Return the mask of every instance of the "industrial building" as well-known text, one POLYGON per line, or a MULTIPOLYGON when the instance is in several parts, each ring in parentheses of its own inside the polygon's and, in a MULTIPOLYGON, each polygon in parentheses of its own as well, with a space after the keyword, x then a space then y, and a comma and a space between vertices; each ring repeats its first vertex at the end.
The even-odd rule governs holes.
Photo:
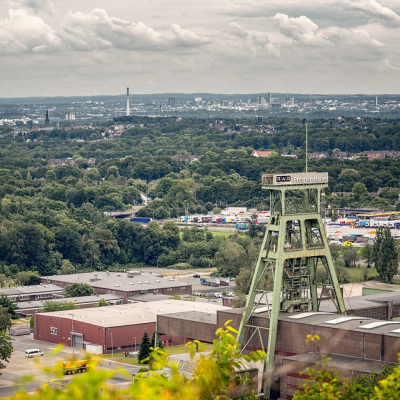
MULTIPOLYGON (((64 301, 73 302, 78 309, 95 307, 99 300, 103 299, 109 303, 109 305, 114 305, 123 304, 123 298, 114 294, 105 294, 103 295, 98 295, 75 297, 68 298, 60 297, 54 298, 49 300, 57 302, 58 301, 64 301)), ((24 317, 31 316, 44 310, 46 300, 41 301, 31 301, 21 302, 17 303, 18 307, 16 311, 19 315, 24 317)))
MULTIPOLYGON (((363 373, 370 373, 372 369, 378 372, 385 362, 398 362, 397 355, 400 351, 400 322, 378 320, 365 317, 353 316, 344 316, 328 312, 306 312, 302 313, 279 313, 275 355, 275 373, 271 393, 274 398, 291 399, 297 387, 304 378, 299 373, 308 366, 315 366, 315 362, 321 360, 321 354, 327 355, 335 361, 335 367, 341 371, 343 377, 352 376, 363 373), (318 349, 314 344, 306 346, 307 335, 319 335, 318 349)), ((196 316, 189 313, 181 313, 166 315, 159 315, 157 319, 158 329, 162 335, 181 337, 190 340, 197 339, 209 343, 215 336, 215 330, 231 320, 231 326, 238 329, 243 313, 243 309, 227 309, 217 311, 215 325, 211 323, 201 323, 196 316)), ((265 307, 260 307, 259 312, 252 316, 252 325, 263 328, 269 328, 269 319, 265 307)), ((261 348, 260 338, 255 334, 247 347, 254 350, 261 348)), ((264 346, 268 343, 268 330, 261 329, 264 346)))
POLYGON ((3 294, 16 303, 37 301, 50 300, 57 298, 64 297, 64 287, 53 284, 48 284, 46 283, 38 285, 3 288, 0 289, 0 295, 3 294))
POLYGON ((48 283, 55 284, 61 287, 65 287, 75 283, 85 283, 90 285, 98 295, 109 294, 114 294, 122 297, 124 304, 128 303, 129 299, 135 296, 147 294, 162 294, 170 296, 177 295, 192 295, 192 286, 188 283, 183 282, 180 280, 176 280, 171 275, 165 278, 160 274, 151 272, 135 271, 129 271, 125 272, 105 272, 85 273, 66 275, 54 275, 40 278, 43 283, 48 283))
MULTIPOLYGON (((175 300, 169 300, 119 305, 109 307, 99 307, 87 309, 60 311, 41 314, 35 314, 34 331, 34 339, 54 343, 58 343, 80 349, 90 349, 97 354, 137 350, 142 337, 145 331, 151 336, 155 328, 157 316, 177 313, 191 315, 191 320, 197 323, 198 327, 207 326, 209 331, 208 339, 213 339, 215 331, 217 311, 228 309, 224 306, 209 302, 199 302, 175 300)), ((171 334, 163 334, 160 339, 167 346, 186 343, 185 338, 171 334)))

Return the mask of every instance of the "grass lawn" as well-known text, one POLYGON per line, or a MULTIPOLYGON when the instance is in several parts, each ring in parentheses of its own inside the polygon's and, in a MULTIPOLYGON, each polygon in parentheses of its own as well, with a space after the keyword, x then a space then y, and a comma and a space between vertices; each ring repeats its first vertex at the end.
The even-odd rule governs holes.
POLYGON ((231 231, 217 231, 209 230, 215 238, 216 237, 222 237, 227 238, 235 233, 231 231))
POLYGON ((115 361, 126 363, 126 364, 139 365, 137 359, 137 357, 124 357, 123 353, 114 353, 114 355, 110 354, 106 354, 98 356, 104 359, 112 359, 115 361))
MULTIPOLYGON (((175 345, 177 346, 172 346, 164 348, 164 349, 168 355, 182 354, 189 353, 189 347, 185 345, 175 345)), ((205 351, 210 350, 213 348, 213 344, 202 343, 204 344, 202 344, 205 348, 204 352, 205 351)))
MULTIPOLYGON (((112 359, 115 361, 121 362, 134 365, 139 365, 138 360, 137 362, 137 357, 124 357, 123 353, 114 353, 114 355, 110 354, 100 355, 101 358, 106 359, 112 359)), ((182 354, 189 353, 189 347, 185 345, 178 345, 174 346, 170 346, 163 349, 169 355, 182 354)), ((204 351, 211 350, 214 345, 205 343, 201 345, 205 347, 204 351)))
POLYGON ((348 276, 350 282, 362 282, 366 280, 365 278, 365 274, 367 275, 367 279, 373 278, 377 276, 378 276, 378 274, 375 268, 371 267, 372 268, 368 268, 365 266, 355 266, 357 267, 345 268, 343 269, 347 272, 348 276))

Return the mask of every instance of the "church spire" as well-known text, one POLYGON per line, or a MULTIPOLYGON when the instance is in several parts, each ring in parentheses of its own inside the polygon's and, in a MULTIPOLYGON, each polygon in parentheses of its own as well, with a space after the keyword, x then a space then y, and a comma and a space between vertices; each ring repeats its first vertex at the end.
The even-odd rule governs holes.
POLYGON ((49 127, 50 126, 49 113, 47 108, 46 112, 45 125, 45 127, 49 127))

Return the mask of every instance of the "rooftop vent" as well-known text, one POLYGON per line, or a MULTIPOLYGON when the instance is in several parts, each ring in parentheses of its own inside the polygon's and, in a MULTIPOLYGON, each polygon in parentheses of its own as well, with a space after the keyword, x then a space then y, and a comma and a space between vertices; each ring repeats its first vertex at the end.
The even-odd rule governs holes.
POLYGON ((116 284, 113 286, 118 287, 121 285, 116 284))
POLYGON ((148 284, 149 282, 148 281, 144 281, 144 283, 148 284))
POLYGON ((135 283, 129 282, 129 285, 133 285, 135 283))

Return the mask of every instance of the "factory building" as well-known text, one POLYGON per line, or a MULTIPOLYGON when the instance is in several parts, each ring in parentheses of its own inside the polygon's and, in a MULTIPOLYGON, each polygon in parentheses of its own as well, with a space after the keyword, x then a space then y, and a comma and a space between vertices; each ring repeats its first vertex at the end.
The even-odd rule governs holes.
MULTIPOLYGON (((121 297, 114 294, 106 294, 101 296, 99 295, 86 296, 66 298, 62 297, 55 298, 50 300, 56 302, 63 302, 65 301, 74 303, 76 308, 82 309, 83 308, 91 308, 96 306, 100 299, 105 300, 109 305, 113 305, 122 304, 123 300, 121 297)), ((16 311, 21 317, 31 316, 37 313, 43 312, 46 304, 44 303, 49 300, 42 301, 29 301, 17 303, 18 307, 16 311)))
POLYGON ((24 286, 5 288, 0 288, 0 295, 2 294, 6 296, 11 300, 17 303, 37 301, 50 300, 57 298, 64 297, 64 287, 53 284, 41 284, 39 285, 24 286))
POLYGON ((41 277, 41 282, 55 284, 61 287, 65 287, 75 283, 85 283, 90 285, 98 295, 109 294, 114 294, 123 298, 124 305, 129 302, 131 297, 147 294, 153 294, 157 295, 162 294, 170 296, 177 295, 192 295, 192 286, 188 283, 173 278, 169 276, 165 278, 160 274, 150 272, 134 271, 129 271, 125 272, 106 272, 86 273, 66 275, 57 275, 41 277))
MULTIPOLYGON (((151 337, 155 328, 157 316, 176 313, 191 315, 193 321, 197 322, 198 326, 207 325, 210 333, 209 337, 212 341, 215 331, 217 311, 227 309, 226 307, 214 303, 173 300, 169 300, 119 305, 86 309, 61 311, 41 314, 35 314, 34 331, 34 339, 48 342, 61 344, 79 349, 90 349, 98 354, 138 350, 141 339, 145 331, 151 337)), ((163 334, 160 339, 166 346, 187 343, 185 338, 171 334, 163 334)))
MULTIPOLYGON (((343 378, 360 374, 370 373, 372 370, 379 371, 384 363, 394 363, 398 361, 397 355, 400 351, 400 322, 379 320, 355 315, 343 316, 329 312, 307 312, 303 313, 281 313, 279 317, 275 356, 275 372, 273 390, 274 398, 291 399, 298 385, 302 383, 304 378, 299 374, 308 366, 315 366, 315 362, 321 361, 321 354, 327 355, 335 361, 335 367, 340 370, 343 378), (319 335, 318 347, 314 344, 307 346, 306 341, 307 335, 319 335)), ((157 321, 159 332, 164 335, 178 336, 189 340, 198 339, 209 343, 213 337, 218 326, 222 327, 227 321, 232 320, 231 326, 238 329, 244 309, 228 309, 217 311, 216 325, 199 323, 197 317, 193 318, 187 313, 164 315, 159 315, 157 321)), ((264 306, 252 318, 251 325, 265 328, 269 328, 269 318, 264 306)), ((258 334, 250 338, 250 348, 255 350, 262 348, 258 334)), ((268 329, 261 329, 261 335, 265 348, 268 342, 268 329)))

